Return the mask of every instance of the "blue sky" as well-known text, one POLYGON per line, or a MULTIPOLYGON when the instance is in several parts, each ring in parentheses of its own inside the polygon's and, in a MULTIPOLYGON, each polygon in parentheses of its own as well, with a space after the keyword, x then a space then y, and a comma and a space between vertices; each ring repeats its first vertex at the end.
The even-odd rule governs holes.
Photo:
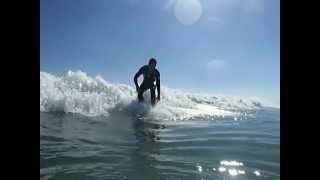
POLYGON ((258 97, 268 99, 273 102, 279 103, 280 79, 280 9, 279 0, 41 0, 40 31, 40 61, 41 71, 57 74, 62 74, 70 70, 81 70, 92 76, 100 75, 108 81, 124 83, 133 85, 133 78, 134 74, 140 66, 145 64, 150 57, 155 57, 158 61, 162 84, 168 87, 199 93, 220 94, 258 97))

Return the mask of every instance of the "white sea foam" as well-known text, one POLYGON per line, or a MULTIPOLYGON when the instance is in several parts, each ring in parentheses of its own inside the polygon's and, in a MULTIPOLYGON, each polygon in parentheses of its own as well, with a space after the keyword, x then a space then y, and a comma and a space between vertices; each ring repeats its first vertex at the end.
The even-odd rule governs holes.
MULTIPOLYGON (((257 101, 238 97, 222 96, 213 96, 197 94, 171 89, 167 87, 161 87, 161 100, 155 108, 150 108, 145 105, 141 105, 136 102, 136 92, 133 87, 125 84, 117 84, 106 81, 101 76, 91 77, 81 71, 70 71, 65 75, 60 77, 44 72, 40 72, 40 111, 45 112, 49 112, 56 111, 78 113, 88 116, 96 116, 103 115, 108 116, 110 112, 117 110, 129 112, 148 108, 148 114, 156 118, 180 120, 197 117, 216 117, 233 116, 240 112, 257 109, 263 107, 262 103, 257 101)), ((146 104, 150 102, 150 93, 145 93, 146 104)))

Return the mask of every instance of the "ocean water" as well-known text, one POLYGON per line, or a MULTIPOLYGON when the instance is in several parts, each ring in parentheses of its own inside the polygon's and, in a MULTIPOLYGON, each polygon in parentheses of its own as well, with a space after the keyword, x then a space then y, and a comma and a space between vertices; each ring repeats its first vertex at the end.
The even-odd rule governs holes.
POLYGON ((151 108, 148 101, 143 104, 136 103, 134 88, 124 84, 112 84, 99 77, 93 78, 80 71, 76 72, 71 71, 67 74, 59 77, 45 72, 40 72, 40 179, 78 179, 100 179, 175 180, 248 179, 280 179, 280 107, 271 107, 256 100, 238 97, 213 96, 189 93, 164 87, 161 100, 156 107, 151 108))

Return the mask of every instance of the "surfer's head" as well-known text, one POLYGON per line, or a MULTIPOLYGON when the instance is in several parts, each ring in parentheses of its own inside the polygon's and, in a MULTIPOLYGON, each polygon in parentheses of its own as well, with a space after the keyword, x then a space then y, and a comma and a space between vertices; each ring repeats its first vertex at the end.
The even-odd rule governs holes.
POLYGON ((155 58, 151 58, 149 61, 149 66, 153 69, 155 69, 157 62, 155 58))

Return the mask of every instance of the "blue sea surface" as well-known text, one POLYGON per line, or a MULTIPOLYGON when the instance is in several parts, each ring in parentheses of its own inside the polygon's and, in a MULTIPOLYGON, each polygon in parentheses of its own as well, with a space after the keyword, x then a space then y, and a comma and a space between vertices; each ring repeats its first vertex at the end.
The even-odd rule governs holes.
POLYGON ((164 120, 156 120, 119 113, 112 113, 108 116, 89 117, 74 113, 40 112, 40 175, 41 179, 71 180, 94 179, 167 180, 197 180, 258 179, 280 179, 280 109, 272 108, 263 108, 250 113, 253 115, 245 118, 221 117, 207 119, 203 118, 198 119, 174 121, 164 120))

